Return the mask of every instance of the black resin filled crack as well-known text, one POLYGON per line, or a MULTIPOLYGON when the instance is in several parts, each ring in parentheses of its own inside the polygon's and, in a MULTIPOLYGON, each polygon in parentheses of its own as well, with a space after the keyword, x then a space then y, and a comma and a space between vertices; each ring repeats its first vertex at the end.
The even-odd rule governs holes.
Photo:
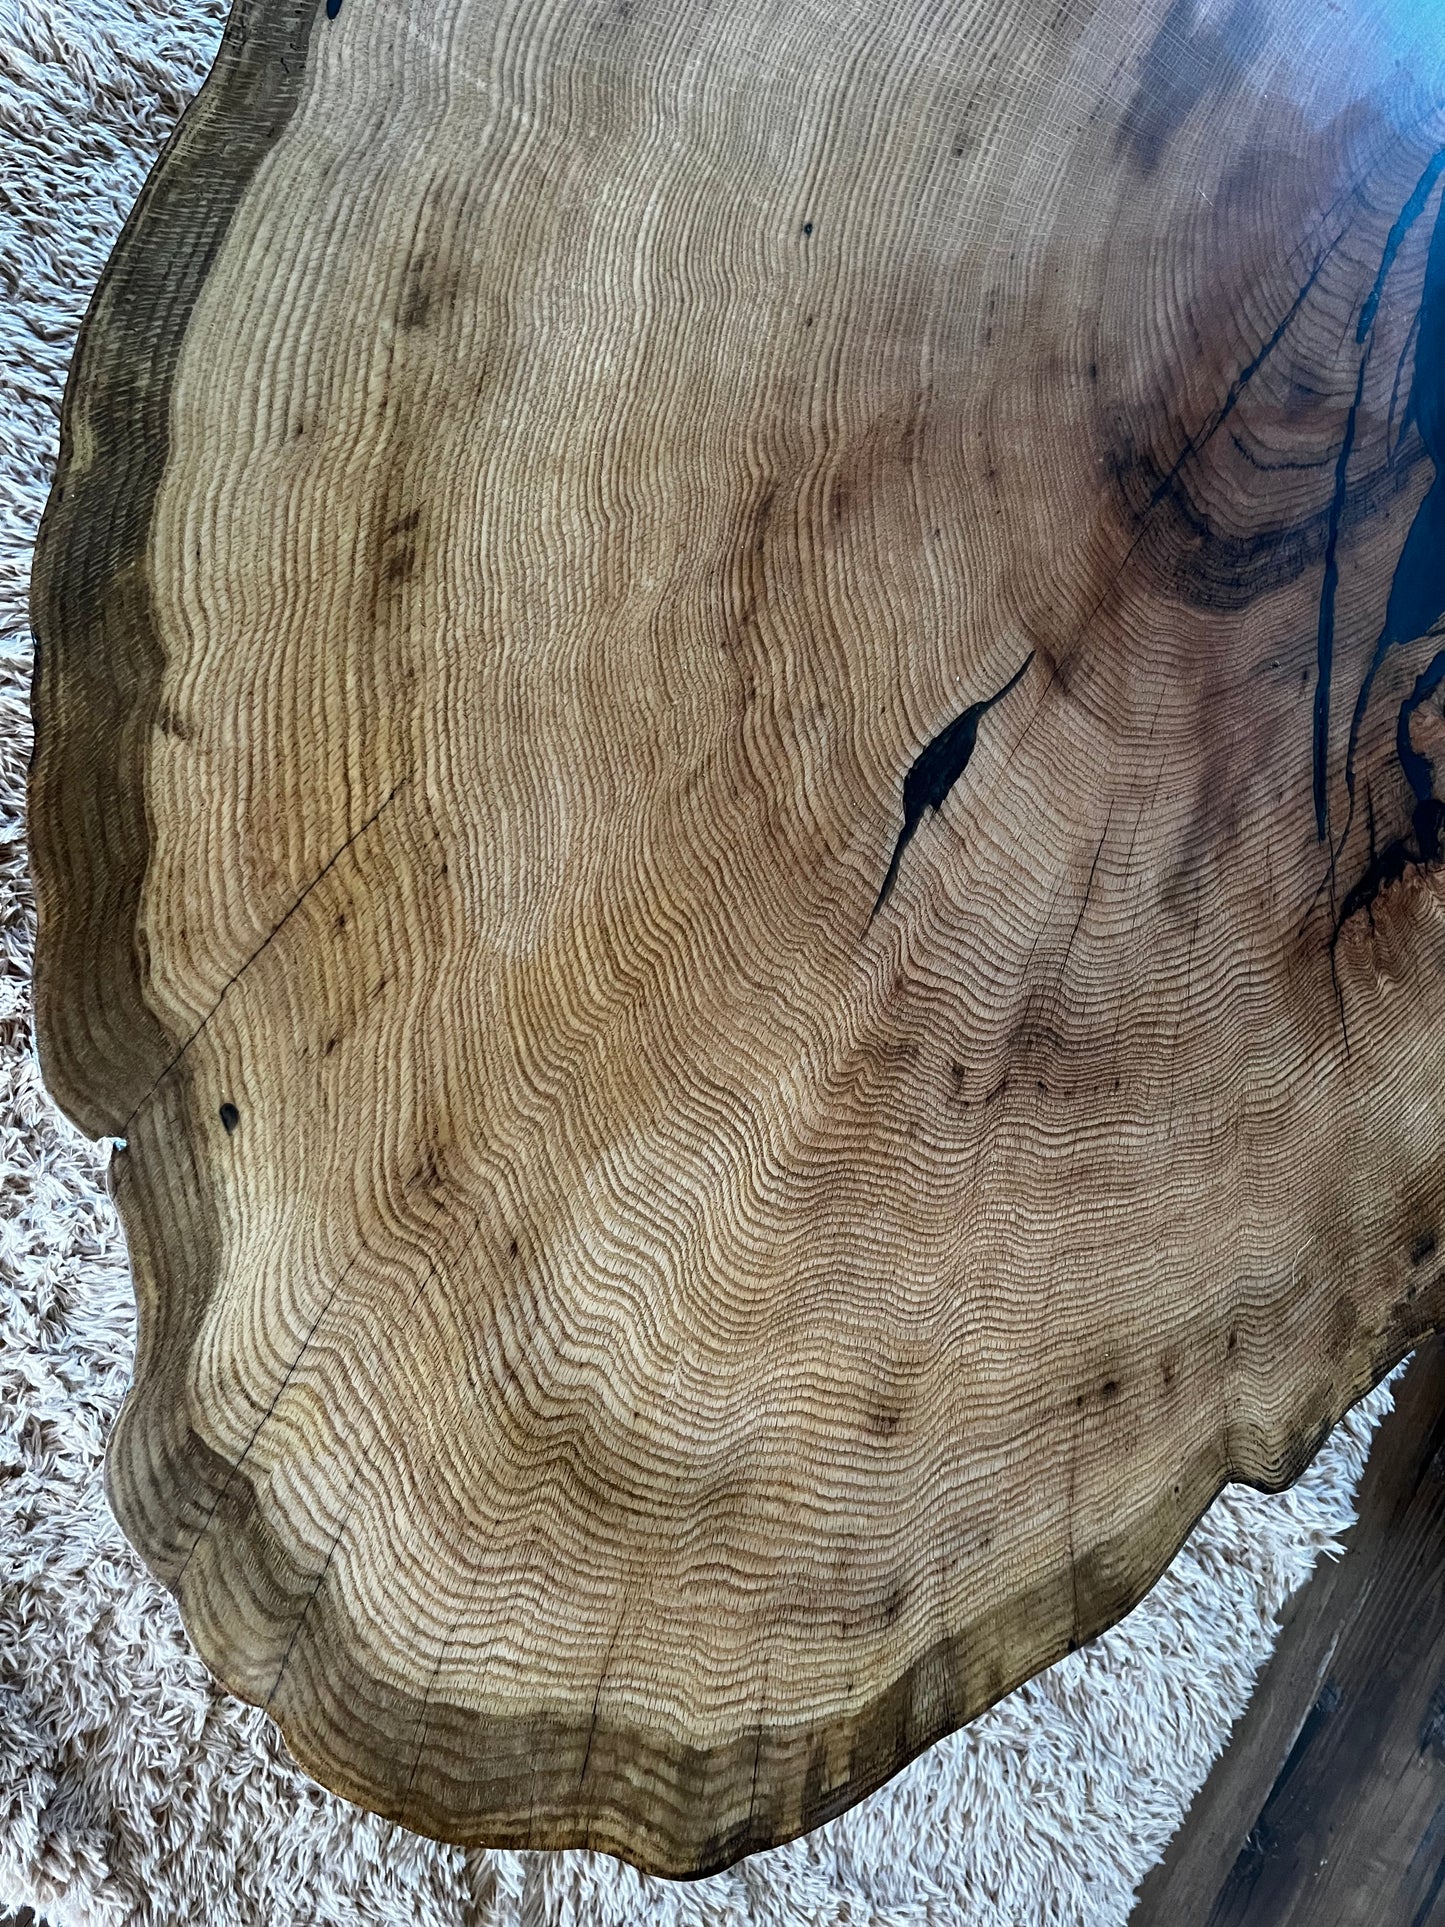
MULTIPOLYGON (((1392 579, 1384 620, 1360 685, 1352 717, 1345 762, 1345 778, 1350 810, 1339 847, 1343 845, 1353 813, 1357 748, 1375 679, 1391 649, 1408 645, 1436 630, 1445 614, 1445 206, 1436 215, 1428 256, 1420 308, 1413 330, 1415 356, 1409 396, 1400 429, 1401 440, 1412 422, 1436 472, 1409 529, 1392 579)), ((1445 808, 1434 796, 1434 764, 1412 743, 1412 716, 1445 683, 1445 650, 1437 650, 1400 707, 1396 731, 1396 757, 1414 798, 1410 833, 1373 852, 1364 873, 1343 898, 1335 935, 1354 914, 1369 911, 1380 893, 1410 869, 1439 861, 1445 808)), ((1387 274, 1406 232, 1420 214, 1445 168, 1444 148, 1433 156, 1389 233, 1376 280, 1362 309, 1355 337, 1364 345, 1361 371, 1387 274)), ((1327 601, 1333 602, 1329 568, 1321 604, 1321 679, 1316 698, 1315 793, 1320 832, 1323 836, 1323 747, 1319 711, 1328 702, 1327 601)), ((1340 462, 1341 472, 1347 460, 1355 412, 1352 408, 1340 462)))
POLYGON ((1010 679, 993 695, 968 707, 924 747, 912 764, 903 784, 903 824, 869 920, 878 914, 891 891, 904 852, 926 811, 937 811, 966 768, 976 744, 978 725, 985 714, 1008 695, 1021 679, 1033 658, 1032 650, 1010 679))

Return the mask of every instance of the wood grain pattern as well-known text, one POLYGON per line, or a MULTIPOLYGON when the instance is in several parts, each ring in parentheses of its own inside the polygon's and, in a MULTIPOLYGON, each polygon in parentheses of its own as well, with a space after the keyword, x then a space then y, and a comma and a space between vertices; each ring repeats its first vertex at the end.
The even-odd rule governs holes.
POLYGON ((698 1874, 817 1824, 1140 1598, 1223 1480, 1289 1481, 1339 1413, 1443 1316, 1440 743, 1445 61, 1431 8, 1349 4, 700 0, 239 0, 216 69, 145 190, 86 321, 36 571, 38 1033, 50 1087, 83 1128, 124 1138, 113 1167, 142 1309, 136 1380, 108 1456, 112 1503, 220 1677, 277 1717, 296 1756, 329 1785, 417 1828, 472 1843, 599 1846, 666 1873, 698 1874))

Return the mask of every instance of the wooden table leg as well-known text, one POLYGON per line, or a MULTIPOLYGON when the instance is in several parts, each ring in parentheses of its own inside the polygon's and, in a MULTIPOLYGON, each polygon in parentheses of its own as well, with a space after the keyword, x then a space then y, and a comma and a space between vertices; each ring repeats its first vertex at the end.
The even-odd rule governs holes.
POLYGON ((1342 1561, 1324 1565, 1291 1604, 1278 1646, 1240 1723, 1165 1858, 1144 1882, 1130 1927, 1411 1927, 1445 1919, 1445 1344, 1435 1338, 1420 1350, 1399 1385, 1395 1411, 1380 1426, 1361 1486, 1359 1518, 1342 1561))

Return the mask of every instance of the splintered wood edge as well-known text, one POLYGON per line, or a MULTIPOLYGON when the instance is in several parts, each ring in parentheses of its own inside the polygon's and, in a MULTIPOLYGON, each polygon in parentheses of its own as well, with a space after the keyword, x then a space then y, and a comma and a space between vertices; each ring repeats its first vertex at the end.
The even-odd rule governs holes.
MULTIPOLYGON (((92 299, 64 397, 59 468, 39 537, 33 588, 35 753, 29 780, 30 838, 39 907, 35 1028, 46 1084, 81 1130, 151 1146, 146 1185, 118 1149, 111 1173, 131 1249, 141 1328, 134 1383, 108 1449, 107 1493, 127 1536, 175 1596, 194 1643, 228 1687, 255 1698, 227 1669, 224 1615, 193 1551, 208 1521, 244 1547, 245 1610, 285 1614, 313 1590, 257 1508, 252 1484, 193 1432, 186 1417, 184 1368, 214 1285, 219 1228, 185 1133, 185 1041, 168 1033, 148 1003, 138 915, 149 850, 144 762, 164 667, 145 561, 152 511, 167 457, 170 386, 190 315, 237 206, 301 99, 310 33, 323 0, 236 0, 214 68, 149 178, 92 299)), ((424 1834, 473 1846, 606 1849, 655 1874, 698 1878, 815 1827, 857 1802, 919 1754, 1072 1648, 1115 1624, 1152 1586, 1182 1543, 1179 1518, 1198 1519, 1224 1484, 1213 1458, 1181 1469, 1183 1501, 1162 1499, 1148 1527, 1099 1550, 1072 1575, 1077 1639, 1041 1638, 1027 1663, 998 1668, 996 1630, 979 1621, 934 1646, 849 1720, 748 1731, 711 1752, 595 1715, 589 1727, 489 1717, 388 1687, 360 1672, 340 1606, 325 1602, 327 1672, 293 1678, 266 1705, 299 1763, 328 1787, 424 1834)), ((1296 1480, 1340 1416, 1439 1322, 1419 1303, 1399 1307, 1388 1334, 1342 1363, 1334 1386, 1256 1487, 1276 1491, 1296 1480)), ((1054 1583, 1045 1597, 1010 1600, 1008 1624, 1060 1625, 1054 1583)))

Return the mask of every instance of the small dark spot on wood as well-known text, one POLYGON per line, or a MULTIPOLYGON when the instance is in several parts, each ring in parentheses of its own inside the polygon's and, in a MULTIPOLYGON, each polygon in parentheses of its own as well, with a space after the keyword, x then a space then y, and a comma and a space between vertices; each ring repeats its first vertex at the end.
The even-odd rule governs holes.
POLYGON ((1237 1349, 1238 1341, 1238 1335, 1237 1331, 1232 1330, 1228 1333, 1227 1340, 1227 1350, 1231 1353, 1237 1349))
POLYGON ((1257 1876, 1258 1867, 1276 1851, 1276 1836, 1269 1824, 1261 1817, 1246 1836, 1230 1878, 1232 1883, 1235 1879, 1257 1876))
POLYGON ((219 1108, 219 1117, 228 1135, 234 1132, 240 1123, 240 1114, 236 1105, 228 1100, 222 1103, 219 1108))
POLYGON ((414 1186, 420 1183, 430 1189, 436 1185, 438 1176, 435 1154, 431 1152, 418 1167, 404 1187, 408 1191, 414 1186))
POLYGON ((1421 1753, 1433 1753, 1437 1760, 1445 1762, 1445 1681, 1436 1686, 1430 1697, 1419 1731, 1419 1749, 1421 1753))
POLYGON ((810 313, 805 319, 804 327, 811 327, 814 323, 815 317, 810 313))
POLYGON ((1089 363, 1088 374, 1089 378, 1092 383, 1097 383, 1098 379, 1098 365, 1096 360, 1089 363))
POLYGON ((1166 1355, 1161 1362, 1161 1370, 1163 1382, 1166 1387, 1170 1386, 1174 1383, 1178 1370, 1177 1362, 1173 1355, 1166 1355))
POLYGON ((386 526, 385 535, 389 538, 414 533, 419 525, 420 508, 413 508, 386 526))
POLYGON ((514 1237, 510 1240, 509 1249, 510 1256, 514 1259, 518 1257, 519 1253, 519 1245, 517 1239, 514 1237))
POLYGON ((335 928, 339 931, 344 930, 347 926, 347 919, 345 913, 338 913, 335 919, 335 928))
POLYGON ((384 579, 391 584, 396 584, 405 580, 412 572, 415 562, 415 550, 409 545, 394 552, 388 559, 383 569, 384 579))
POLYGON ((803 224, 802 231, 805 237, 809 237, 813 232, 813 224, 810 220, 803 224))
POLYGON ((328 19, 334 20, 338 17, 343 0, 326 0, 326 14, 328 19))
POLYGON ((766 535, 776 494, 776 488, 771 486, 764 491, 754 511, 753 524, 755 539, 754 547, 755 553, 762 554, 765 550, 766 535))
POLYGON ((1110 1400, 1117 1396, 1120 1388, 1117 1379, 1109 1378, 1104 1381, 1101 1387, 1101 1396, 1106 1400, 1110 1400))
POLYGON ((871 1431, 877 1436, 889 1437, 896 1433, 900 1425, 901 1415, 896 1408, 880 1406, 871 1413, 869 1422, 871 1431))
POLYGON ((1427 1230, 1417 1240, 1411 1252, 1411 1263, 1418 1266, 1425 1263, 1435 1254, 1437 1247, 1436 1234, 1431 1230, 1427 1230))

